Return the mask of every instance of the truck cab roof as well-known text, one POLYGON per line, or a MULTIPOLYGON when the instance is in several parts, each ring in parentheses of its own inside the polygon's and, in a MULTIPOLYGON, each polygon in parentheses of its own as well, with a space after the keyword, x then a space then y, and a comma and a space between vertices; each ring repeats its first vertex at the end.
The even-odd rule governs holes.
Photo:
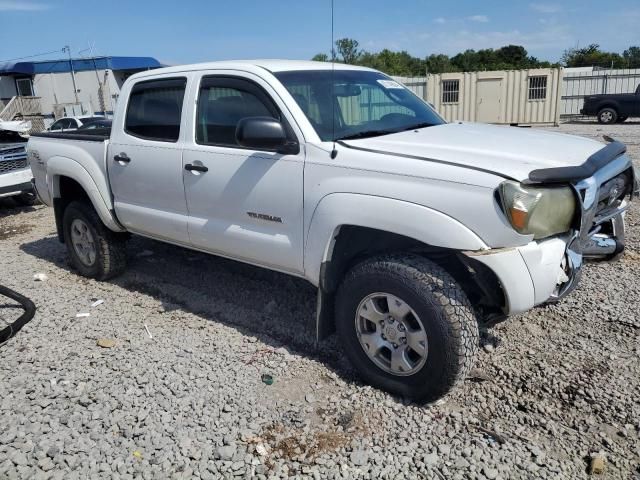
MULTIPOLYGON (((306 70, 310 71, 317 70, 332 70, 332 62, 307 61, 301 60, 267 59, 256 59, 254 60, 238 60, 220 61, 180 65, 151 70, 139 73, 132 76, 133 79, 151 76, 192 71, 213 70, 227 69, 251 71, 257 68, 272 72, 295 71, 306 70)), ((373 71, 372 69, 365 67, 351 65, 335 62, 335 70, 358 70, 373 71)))

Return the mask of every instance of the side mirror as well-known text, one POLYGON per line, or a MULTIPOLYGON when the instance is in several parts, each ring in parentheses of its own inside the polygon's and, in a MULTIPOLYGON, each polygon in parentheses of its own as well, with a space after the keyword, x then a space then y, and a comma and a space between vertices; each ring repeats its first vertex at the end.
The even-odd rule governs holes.
POLYGON ((286 133, 281 123, 276 119, 269 117, 248 117, 240 120, 237 126, 235 135, 237 143, 242 146, 255 149, 274 150, 279 153, 286 154, 294 154, 299 152, 299 147, 297 142, 288 142, 286 133))

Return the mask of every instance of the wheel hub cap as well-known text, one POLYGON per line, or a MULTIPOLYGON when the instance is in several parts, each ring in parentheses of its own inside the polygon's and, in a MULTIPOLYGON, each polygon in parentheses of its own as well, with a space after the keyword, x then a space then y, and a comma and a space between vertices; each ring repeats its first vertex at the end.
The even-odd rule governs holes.
POLYGON ((82 219, 74 219, 71 225, 71 239, 74 250, 82 263, 87 266, 91 266, 95 263, 96 257, 96 245, 92 234, 87 224, 82 219))
POLYGON ((397 336, 398 332, 397 332, 396 328, 395 328, 391 326, 387 326, 385 330, 386 337, 390 340, 395 340, 397 336))
POLYGON ((360 303, 356 312, 355 321, 356 332, 361 345, 368 357, 380 368, 386 372, 394 375, 405 376, 412 375, 421 369, 426 362, 428 351, 427 335, 422 322, 416 313, 408 304, 398 297, 391 294, 381 292, 371 294, 364 298, 360 303))

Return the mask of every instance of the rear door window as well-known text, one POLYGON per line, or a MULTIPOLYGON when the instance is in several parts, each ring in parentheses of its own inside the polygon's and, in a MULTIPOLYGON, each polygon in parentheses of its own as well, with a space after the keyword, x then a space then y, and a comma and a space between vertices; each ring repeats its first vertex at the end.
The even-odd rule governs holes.
POLYGON ((179 137, 181 116, 187 78, 169 78, 164 79, 140 82, 134 85, 130 93, 125 122, 125 131, 129 134, 144 139, 167 142, 176 142, 179 137))

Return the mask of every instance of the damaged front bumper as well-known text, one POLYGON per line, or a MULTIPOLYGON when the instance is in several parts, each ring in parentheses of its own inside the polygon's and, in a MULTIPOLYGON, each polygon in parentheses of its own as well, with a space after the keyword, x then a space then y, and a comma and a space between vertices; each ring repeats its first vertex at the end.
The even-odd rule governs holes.
POLYGON ((621 155, 597 171, 590 177, 573 184, 580 207, 580 227, 565 235, 530 243, 521 247, 494 249, 481 252, 464 252, 468 257, 485 265, 492 270, 500 282, 505 298, 504 313, 508 315, 524 312, 539 304, 559 300, 574 290, 580 281, 584 259, 612 259, 623 251, 625 234, 624 215, 637 188, 637 181, 630 159, 625 155, 621 155))

